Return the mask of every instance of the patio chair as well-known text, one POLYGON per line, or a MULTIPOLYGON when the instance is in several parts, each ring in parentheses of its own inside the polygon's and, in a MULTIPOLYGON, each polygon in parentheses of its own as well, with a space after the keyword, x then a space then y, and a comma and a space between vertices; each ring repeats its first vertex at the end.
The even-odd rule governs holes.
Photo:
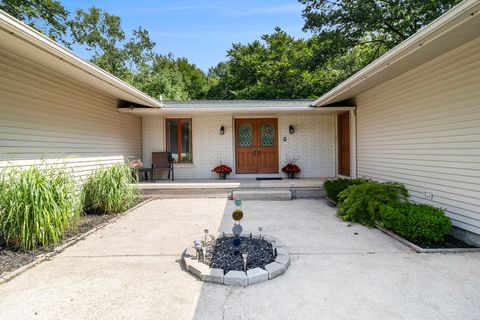
POLYGON ((168 179, 170 179, 170 174, 171 172, 172 181, 174 181, 174 174, 173 159, 170 152, 152 152, 151 178, 151 182, 155 182, 155 172, 157 171, 168 172, 168 179))

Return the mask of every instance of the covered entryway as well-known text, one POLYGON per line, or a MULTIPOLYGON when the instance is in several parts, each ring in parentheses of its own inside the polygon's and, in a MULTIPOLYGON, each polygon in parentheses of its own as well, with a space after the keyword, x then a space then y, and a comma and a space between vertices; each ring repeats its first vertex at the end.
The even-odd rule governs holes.
POLYGON ((278 124, 276 118, 259 118, 255 119, 235 119, 235 126, 236 173, 248 173, 252 174, 259 173, 278 173, 278 124))
MULTIPOLYGON (((233 100, 217 101, 200 100, 196 101, 167 101, 163 108, 119 108, 119 112, 142 116, 142 160, 146 168, 151 167, 152 152, 176 151, 171 145, 188 145, 189 150, 182 150, 182 156, 174 161, 175 179, 218 179, 219 175, 211 169, 222 163, 233 169, 226 179, 275 178, 282 176, 281 169, 287 162, 294 162, 302 169, 297 178, 310 178, 333 177, 338 174, 337 117, 339 113, 347 113, 356 107, 333 106, 326 108, 317 108, 308 106, 313 101, 305 100, 233 100), (178 130, 169 135, 168 124, 174 122, 180 118, 182 123, 187 123, 182 132, 188 139, 171 139, 178 130)), ((350 124, 354 125, 354 114, 350 113, 350 124)), ((351 153, 354 160, 354 151, 344 150, 351 153)), ((354 161, 352 161, 352 174, 354 171, 354 161)), ((350 136, 351 141, 356 138, 350 136)))

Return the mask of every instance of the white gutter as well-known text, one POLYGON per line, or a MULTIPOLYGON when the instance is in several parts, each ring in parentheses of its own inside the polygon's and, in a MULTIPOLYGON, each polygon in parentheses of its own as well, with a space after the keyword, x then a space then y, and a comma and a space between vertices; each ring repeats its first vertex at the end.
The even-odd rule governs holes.
POLYGON ((424 45, 466 21, 467 19, 477 15, 480 9, 480 1, 476 0, 465 0, 435 20, 426 27, 414 34, 373 62, 365 67, 349 78, 313 102, 311 106, 322 106, 337 102, 335 100, 339 95, 348 93, 348 91, 368 80, 373 76, 378 74, 389 68, 392 64, 396 63, 415 52, 424 45))
POLYGON ((110 85, 123 92, 140 100, 146 105, 152 107, 163 107, 162 103, 128 84, 90 62, 84 60, 68 50, 64 48, 48 37, 22 22, 16 19, 0 9, 0 28, 3 29, 11 35, 16 37, 45 52, 59 59, 64 63, 67 63, 88 74, 110 85))

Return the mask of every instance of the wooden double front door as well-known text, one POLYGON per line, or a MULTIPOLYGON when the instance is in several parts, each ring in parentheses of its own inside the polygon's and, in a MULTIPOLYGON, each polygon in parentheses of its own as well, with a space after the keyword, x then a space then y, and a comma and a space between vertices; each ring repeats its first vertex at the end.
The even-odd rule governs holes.
POLYGON ((235 119, 236 153, 236 173, 278 173, 278 130, 277 119, 257 118, 259 119, 235 119))

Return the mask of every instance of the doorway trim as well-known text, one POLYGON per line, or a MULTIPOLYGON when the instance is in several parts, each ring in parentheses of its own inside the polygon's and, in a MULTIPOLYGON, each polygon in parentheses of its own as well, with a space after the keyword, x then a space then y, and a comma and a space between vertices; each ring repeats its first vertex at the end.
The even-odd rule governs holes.
POLYGON ((337 169, 338 175, 349 177, 352 175, 351 151, 351 125, 350 112, 340 113, 337 116, 337 169))
MULTIPOLYGON (((279 152, 280 148, 279 143, 279 120, 277 116, 241 116, 237 117, 233 117, 233 155, 235 175, 278 175, 280 171, 279 170, 279 152), (274 125, 275 127, 275 135, 274 139, 275 143, 275 168, 270 171, 260 172, 258 170, 258 163, 257 166, 257 171, 248 173, 247 172, 243 173, 238 173, 238 154, 237 150, 238 146, 238 135, 237 120, 250 120, 257 121, 263 119, 270 119, 275 121, 274 125)), ((256 129, 258 133, 257 139, 259 139, 259 134, 260 126, 255 125, 256 129)), ((258 144, 255 141, 254 144, 258 144)))

